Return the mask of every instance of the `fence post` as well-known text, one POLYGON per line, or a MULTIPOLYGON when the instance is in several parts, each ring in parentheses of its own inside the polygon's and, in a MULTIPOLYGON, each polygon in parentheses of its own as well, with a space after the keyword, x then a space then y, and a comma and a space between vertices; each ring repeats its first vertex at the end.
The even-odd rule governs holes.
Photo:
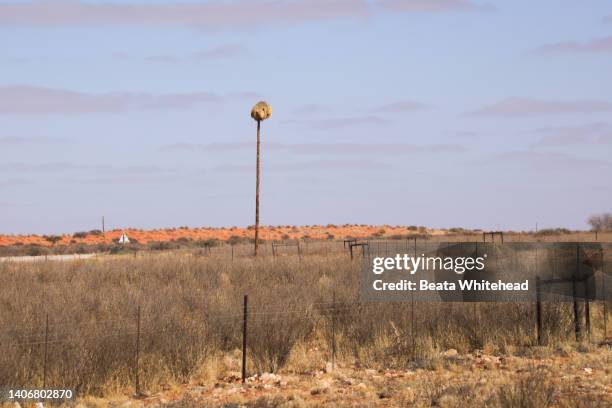
POLYGON ((248 311, 247 307, 248 303, 248 295, 244 295, 243 314, 243 324, 242 359, 242 383, 246 383, 246 360, 247 338, 247 323, 248 311))
POLYGON ((581 335, 580 331, 579 308, 577 297, 576 278, 576 274, 579 270, 579 247, 576 243, 576 269, 572 277, 572 290, 573 306, 574 318, 575 340, 579 342, 581 335))
POLYGON ((608 339, 608 294, 606 291, 606 275, 604 272, 605 261, 603 247, 601 250, 601 278, 602 280, 601 289, 604 295, 603 315, 604 321, 604 339, 608 339))
POLYGON ((234 244, 232 244, 234 243, 230 244, 231 248, 231 257, 233 263, 234 260, 234 244))
POLYGON ((48 313, 47 312, 46 316, 45 331, 44 353, 43 370, 43 389, 46 389, 47 369, 47 363, 48 341, 49 318, 48 313))
POLYGON ((540 290, 540 277, 536 275, 536 314, 537 336, 537 342, 538 346, 542 346, 542 310, 540 290))
MULTIPOLYGON (((416 358, 416 347, 415 324, 415 310, 414 293, 415 292, 411 291, 411 332, 412 348, 411 352, 413 362, 416 358)), ((414 240, 414 258, 418 257, 417 256, 417 240, 415 235, 414 240)))
POLYGON ((415 306, 414 299, 414 295, 412 291, 411 292, 411 309, 410 307, 411 315, 410 317, 411 321, 411 331, 410 329, 411 337, 411 355, 412 361, 414 361, 416 357, 416 351, 415 330, 415 320, 414 322, 415 315, 414 310, 415 306))
POLYGON ((336 298, 335 291, 333 291, 332 313, 332 370, 336 369, 335 368, 336 352, 336 345, 335 326, 336 304, 336 298))
POLYGON ((590 304, 588 296, 585 295, 586 298, 584 303, 585 319, 586 331, 588 339, 590 340, 591 333, 590 316, 590 304))
POLYGON ((140 396, 139 368, 140 341, 141 321, 141 310, 140 305, 138 305, 137 312, 137 327, 136 348, 134 365, 135 375, 135 395, 140 396))

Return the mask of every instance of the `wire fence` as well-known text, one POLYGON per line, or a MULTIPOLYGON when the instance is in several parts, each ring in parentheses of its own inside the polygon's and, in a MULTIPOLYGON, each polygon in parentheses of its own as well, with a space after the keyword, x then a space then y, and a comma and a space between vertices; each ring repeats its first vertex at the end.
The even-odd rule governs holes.
MULTIPOLYGON (((243 371, 242 380, 246 380, 249 370, 247 365, 250 347, 250 329, 272 326, 274 330, 283 330, 289 323, 308 322, 322 327, 329 342, 329 359, 335 364, 340 341, 346 341, 346 337, 339 339, 338 334, 359 317, 359 312, 386 308, 391 310, 400 308, 393 304, 364 303, 354 299, 336 299, 336 295, 330 293, 329 300, 310 302, 304 304, 282 305, 273 301, 266 303, 258 299, 250 304, 245 300, 245 308, 238 300, 223 311, 202 309, 181 315, 171 312, 142 310, 137 303, 113 317, 90 317, 77 322, 69 316, 53 317, 41 311, 35 326, 25 327, 0 327, 0 353, 12 354, 26 360, 31 364, 29 378, 42 379, 42 384, 47 383, 47 376, 56 359, 66 359, 66 353, 69 348, 89 347, 89 343, 100 344, 116 338, 117 342, 106 346, 121 349, 122 357, 128 359, 137 394, 142 392, 138 374, 147 369, 141 365, 142 353, 148 350, 145 343, 162 331, 173 329, 160 323, 160 319, 167 321, 189 320, 195 322, 195 331, 202 329, 198 347, 204 347, 208 341, 205 326, 220 321, 235 328, 232 333, 234 343, 239 344, 238 339, 242 340, 243 371)), ((351 245, 361 243, 380 252, 403 250, 413 252, 422 242, 414 239, 392 241, 376 240, 345 242, 320 242, 301 248, 299 253, 292 246, 279 246, 273 249, 270 244, 268 256, 273 259, 284 256, 327 256, 333 253, 351 258, 351 245)), ((542 324, 558 324, 552 320, 543 319, 542 305, 532 304, 524 305, 529 314, 525 317, 517 313, 516 326, 523 325, 533 339, 533 345, 543 344, 542 324)), ((415 303, 405 303, 400 310, 404 315, 407 340, 414 358, 416 338, 420 333, 431 332, 432 323, 415 313, 415 303)), ((468 322, 476 331, 485 315, 479 304, 468 309, 472 319, 468 322)), ((595 340, 607 339, 607 300, 602 303, 603 315, 600 319, 602 331, 595 340)), ((212 247, 208 255, 228 257, 227 253, 217 252, 235 249, 229 246, 212 247)), ((241 254, 234 252, 232 258, 240 256, 250 256, 246 248, 241 254)), ((94 353, 103 353, 103 347, 90 346, 94 353)), ((357 258, 364 253, 362 248, 358 248, 352 255, 357 258)), ((590 337, 592 321, 586 326, 586 335, 590 337)), ((178 333, 164 332, 163 336, 168 339, 178 333)), ((78 361, 64 360, 62 364, 79 364, 78 361)), ((451 319, 453 305, 451 303, 447 318, 451 319)), ((434 308, 431 304, 421 308, 434 308)), ((372 323, 382 323, 383 318, 372 323)))
MULTIPOLYGON (((66 350, 72 347, 81 347, 89 341, 100 343, 108 339, 122 339, 116 347, 131 348, 133 354, 131 361, 136 395, 142 393, 139 376, 143 369, 140 362, 143 344, 149 336, 159 335, 161 329, 155 325, 155 315, 144 315, 138 305, 130 316, 117 319, 93 319, 86 324, 80 324, 78 333, 87 333, 89 328, 95 327, 98 333, 94 335, 74 335, 75 327, 66 320, 52 320, 47 314, 42 325, 36 328, 19 329, 13 328, 0 331, 0 353, 24 353, 35 359, 38 351, 38 358, 42 361, 37 366, 45 371, 40 376, 43 384, 47 383, 47 370, 56 355, 63 356, 66 350)), ((308 307, 289 309, 280 309, 278 304, 267 304, 260 303, 253 306, 248 305, 246 294, 244 298, 244 309, 210 315, 198 313, 204 326, 212 320, 230 322, 238 327, 242 326, 241 332, 242 344, 242 382, 248 378, 249 331, 254 327, 274 323, 282 323, 276 329, 289 322, 293 324, 303 321, 319 324, 324 321, 329 342, 329 359, 334 367, 337 358, 336 353, 338 349, 337 334, 343 323, 338 318, 342 315, 354 318, 362 311, 384 307, 380 304, 355 301, 349 302, 337 302, 334 293, 332 301, 311 303, 308 307)), ((415 316, 414 302, 410 307, 408 343, 412 345, 412 354, 414 357, 415 339, 420 331, 427 331, 430 324, 415 316)), ((527 317, 533 324, 533 344, 542 344, 541 309, 533 309, 534 315, 527 317)), ((483 315, 479 304, 470 309, 475 325, 483 315)), ((607 338, 607 316, 603 315, 603 339, 607 338)), ((587 326, 587 334, 591 339, 590 326, 587 326)))

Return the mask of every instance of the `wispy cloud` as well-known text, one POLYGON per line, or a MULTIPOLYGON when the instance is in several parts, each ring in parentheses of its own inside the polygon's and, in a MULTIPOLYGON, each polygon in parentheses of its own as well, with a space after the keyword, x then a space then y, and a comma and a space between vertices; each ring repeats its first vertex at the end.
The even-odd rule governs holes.
POLYGON ((137 3, 96 3, 74 0, 60 1, 40 1, 0 3, 0 25, 61 26, 122 25, 144 24, 151 25, 170 25, 203 28, 228 28, 262 26, 274 24, 291 24, 345 17, 362 17, 370 14, 368 3, 364 0, 240 0, 228 2, 214 1, 209 2, 137 3))
POLYGON ((483 135, 481 134, 483 133, 479 132, 470 130, 454 130, 447 132, 449 133, 456 136, 463 138, 475 138, 483 135))
POLYGON ((413 101, 403 100, 405 101, 400 101, 381 106, 374 108, 374 112, 381 113, 405 113, 410 112, 421 111, 429 108, 430 107, 419 102, 413 101))
POLYGON ((549 147, 553 146, 574 145, 608 145, 612 144, 612 127, 605 123, 593 123, 577 126, 548 127, 537 129, 536 133, 543 136, 532 146, 537 147, 544 146, 549 147))
POLYGON ((41 114, 78 114, 101 113, 115 113, 136 110, 183 109, 190 108, 202 104, 217 103, 223 100, 221 96, 208 92, 174 93, 161 94, 141 93, 117 93, 95 94, 62 89, 17 85, 19 86, 0 86, 0 114, 32 115, 41 114))
MULTIPOLYGON (((363 154, 369 155, 374 154, 399 155, 429 153, 459 153, 467 150, 464 146, 456 144, 442 144, 420 145, 403 143, 373 144, 349 143, 316 143, 288 144, 268 142, 264 145, 266 149, 282 151, 298 154, 328 154, 336 156, 342 155, 363 154)), ((164 146, 159 150, 165 152, 226 152, 249 151, 253 150, 254 146, 253 142, 235 142, 231 143, 220 143, 200 144, 180 143, 164 146)))
POLYGON ((201 61, 225 60, 243 57, 250 55, 250 53, 246 47, 240 45, 230 44, 218 46, 207 50, 200 51, 185 55, 163 54, 148 56, 144 59, 151 62, 168 63, 196 62, 201 61))
POLYGON ((604 17, 603 22, 605 23, 612 24, 612 15, 611 15, 604 17))
POLYGON ((31 145, 43 145, 64 144, 69 142, 71 140, 63 138, 41 137, 18 137, 9 136, 5 137, 0 137, 0 146, 8 146, 31 145))
MULTIPOLYGON (((0 207, 3 208, 16 208, 33 207, 38 205, 34 203, 26 203, 6 202, 0 202, 0 207)), ((0 187, 2 184, 2 182, 0 182, 0 187)))
POLYGON ((543 45, 533 50, 532 53, 537 54, 569 53, 612 53, 612 36, 606 36, 608 37, 595 38, 585 42, 577 42, 573 41, 569 42, 561 42, 543 45))
POLYGON ((330 108, 323 105, 317 104, 306 104, 296 107, 292 112, 293 114, 298 116, 307 115, 312 115, 326 113, 330 113, 330 108))
POLYGON ((584 114, 604 112, 612 112, 612 103, 601 100, 583 100, 565 101, 543 100, 527 98, 520 98, 514 97, 505 99, 500 102, 487 106, 473 112, 468 113, 468 115, 477 116, 516 117, 563 114, 584 114))
POLYGON ((380 2, 381 6, 395 11, 435 13, 456 11, 465 12, 473 12, 492 11, 496 9, 493 5, 486 3, 481 4, 470 0, 381 0, 380 2))
MULTIPOLYGON (((392 164, 367 160, 355 160, 351 159, 343 160, 321 159, 323 160, 317 160, 301 162, 288 163, 266 164, 265 170, 280 172, 302 172, 300 171, 317 172, 323 170, 329 170, 370 171, 376 171, 392 169, 392 164)), ((212 171, 250 173, 255 170, 254 164, 242 165, 224 164, 213 168, 212 171)))
POLYGON ((75 172, 90 172, 114 175, 151 175, 164 173, 167 170, 158 166, 148 165, 136 165, 126 166, 99 164, 84 164, 64 162, 32 163, 26 163, 21 162, 17 163, 6 163, 0 164, 0 171, 5 172, 34 173, 42 173, 47 174, 52 173, 75 172))
POLYGON ((496 154, 481 160, 474 161, 470 164, 481 166, 484 164, 496 166, 501 165, 511 166, 512 169, 516 171, 526 170, 542 172, 551 171, 559 172, 564 171, 574 172, 578 170, 608 168, 612 167, 612 163, 604 160, 588 158, 565 153, 547 152, 541 152, 529 150, 520 150, 496 154))
POLYGON ((19 186, 24 185, 29 185, 34 183, 32 180, 23 178, 8 178, 10 179, 6 179, 0 180, 0 188, 11 187, 19 186))
POLYGON ((119 175, 115 176, 88 177, 80 178, 64 178, 58 181, 73 184, 108 184, 112 185, 123 184, 134 184, 138 185, 143 184, 152 184, 176 182, 178 178, 174 175, 119 175))
POLYGON ((383 125, 389 123, 389 120, 376 116, 363 115, 365 116, 344 117, 340 118, 316 119, 295 119, 282 121, 285 123, 307 128, 319 130, 325 130, 343 128, 364 125, 383 125))

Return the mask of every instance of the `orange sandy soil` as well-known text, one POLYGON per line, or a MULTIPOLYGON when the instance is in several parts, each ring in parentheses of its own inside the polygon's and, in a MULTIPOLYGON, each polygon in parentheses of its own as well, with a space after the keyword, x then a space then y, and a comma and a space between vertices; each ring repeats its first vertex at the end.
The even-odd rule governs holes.
MULTIPOLYGON (((62 239, 55 245, 82 244, 94 244, 117 241, 123 232, 127 233, 128 237, 142 243, 157 241, 163 242, 175 240, 181 238, 188 238, 194 240, 206 240, 210 239, 227 240, 233 237, 254 237, 254 229, 233 227, 229 228, 190 228, 182 227, 177 228, 146 230, 129 228, 124 230, 117 230, 107 231, 104 236, 89 235, 84 238, 75 238, 70 234, 62 235, 62 239)), ((327 239, 330 234, 336 239, 341 239, 349 237, 360 238, 369 237, 377 233, 382 233, 382 236, 403 235, 419 232, 414 230, 410 230, 405 226, 365 226, 351 225, 337 226, 330 225, 326 226, 266 226, 260 227, 260 238, 267 240, 280 240, 285 238, 292 239, 308 238, 313 239, 327 239)), ((52 246, 42 235, 0 235, 0 246, 7 246, 19 244, 35 244, 45 246, 52 246)), ((433 235, 442 234, 443 231, 427 229, 427 233, 433 235)))

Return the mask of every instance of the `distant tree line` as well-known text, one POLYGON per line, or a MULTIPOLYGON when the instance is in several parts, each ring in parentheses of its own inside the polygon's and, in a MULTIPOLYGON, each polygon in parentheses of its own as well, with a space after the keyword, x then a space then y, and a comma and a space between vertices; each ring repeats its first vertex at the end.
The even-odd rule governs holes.
POLYGON ((602 213, 604 214, 595 215, 591 216, 588 220, 588 222, 591 226, 593 231, 607 231, 612 230, 612 213, 602 213))

